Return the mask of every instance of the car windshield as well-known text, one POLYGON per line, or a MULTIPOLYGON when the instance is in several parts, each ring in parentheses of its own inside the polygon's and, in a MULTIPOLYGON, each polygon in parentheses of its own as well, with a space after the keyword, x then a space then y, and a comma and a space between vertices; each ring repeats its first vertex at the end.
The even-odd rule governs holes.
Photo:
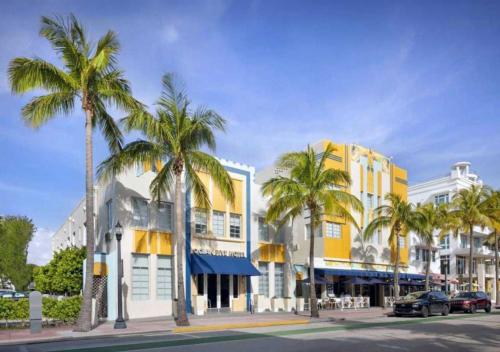
POLYGON ((474 297, 473 293, 469 292, 463 292, 459 293, 456 297, 459 298, 472 298, 474 297))
POLYGON ((419 291, 421 292, 415 292, 407 294, 403 299, 405 300, 409 300, 422 299, 426 298, 428 293, 424 291, 419 291))

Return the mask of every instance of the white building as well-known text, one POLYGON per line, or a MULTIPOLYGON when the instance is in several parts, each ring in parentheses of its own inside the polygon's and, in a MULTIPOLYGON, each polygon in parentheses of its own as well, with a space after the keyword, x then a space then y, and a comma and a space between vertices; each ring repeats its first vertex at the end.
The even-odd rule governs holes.
MULTIPOLYGON (((425 272, 425 260, 431 260, 431 272, 436 280, 440 280, 444 283, 445 268, 447 268, 450 289, 464 289, 463 285, 468 279, 469 266, 468 262, 469 252, 469 241, 468 234, 461 234, 456 237, 450 233, 440 242, 436 231, 436 247, 432 253, 427 253, 419 238, 415 234, 411 234, 410 259, 410 265, 414 267, 414 270, 421 273, 425 272)), ((479 185, 483 184, 478 176, 471 171, 470 162, 458 162, 452 166, 451 170, 446 176, 410 186, 408 193, 410 201, 415 204, 422 204, 431 202, 436 204, 449 203, 459 190, 469 188, 473 185, 479 185)), ((475 227, 473 238, 474 243, 473 274, 473 281, 476 289, 487 292, 493 298, 496 287, 494 277, 494 252, 488 247, 483 245, 485 238, 488 234, 487 230, 475 227)))

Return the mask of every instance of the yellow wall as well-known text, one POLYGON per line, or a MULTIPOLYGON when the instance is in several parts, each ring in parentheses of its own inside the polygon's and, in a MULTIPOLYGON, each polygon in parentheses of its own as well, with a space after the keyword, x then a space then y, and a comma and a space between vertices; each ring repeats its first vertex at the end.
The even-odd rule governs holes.
POLYGON ((382 195, 382 173, 383 172, 379 171, 377 173, 377 196, 381 197, 382 195))
POLYGON ((95 262, 94 265, 93 274, 96 276, 106 276, 108 272, 106 263, 99 262, 95 262))
POLYGON ((147 236, 148 232, 147 231, 139 230, 135 230, 134 237, 134 247, 133 252, 138 253, 144 253, 144 254, 148 253, 148 245, 147 236))
POLYGON ((350 225, 341 225, 341 237, 340 239, 324 237, 324 257, 329 258, 333 258, 350 259, 351 251, 351 246, 350 225))
POLYGON ((263 243, 259 245, 259 261, 271 262, 284 263, 285 261, 285 248, 284 244, 269 244, 263 243))
POLYGON ((234 213, 238 214, 242 214, 243 206, 243 183, 242 181, 233 179, 232 182, 233 182, 234 194, 235 194, 234 203, 231 207, 231 212, 234 213))
POLYGON ((172 234, 163 232, 151 231, 135 230, 134 235, 134 243, 133 252, 136 253, 151 254, 168 255, 172 255, 172 234))
POLYGON ((400 195, 402 199, 407 200, 408 196, 408 184, 407 171, 391 163, 391 192, 400 195))
MULTIPOLYGON (((407 265, 409 261, 408 239, 408 237, 405 237, 405 246, 401 248, 400 249, 400 264, 403 265, 407 265)), ((391 247, 391 260, 394 264, 396 257, 396 252, 395 247, 396 249, 396 245, 394 242, 391 247)))

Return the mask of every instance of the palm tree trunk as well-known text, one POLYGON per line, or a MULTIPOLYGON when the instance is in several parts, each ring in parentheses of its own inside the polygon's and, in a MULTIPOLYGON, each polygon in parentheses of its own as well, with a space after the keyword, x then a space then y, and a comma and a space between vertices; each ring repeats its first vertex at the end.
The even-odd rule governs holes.
POLYGON ((499 251, 498 244, 498 234, 496 230, 494 230, 495 251, 495 277, 496 297, 496 306, 500 306, 500 290, 498 282, 499 280, 499 262, 498 249, 499 251))
POLYGON ((90 109, 85 109, 86 121, 85 125, 86 163, 86 225, 86 258, 85 279, 83 293, 83 299, 78 321, 75 328, 75 331, 87 332, 91 330, 92 300, 93 277, 94 261, 94 198, 93 175, 93 159, 92 124, 93 114, 90 109))
POLYGON ((309 267, 310 291, 310 309, 311 317, 319 318, 319 313, 317 304, 315 284, 314 261, 315 256, 314 255, 315 240, 314 225, 314 210, 310 209, 310 220, 311 218, 310 227, 310 232, 311 230, 310 239, 309 267))
POLYGON ((469 266, 469 291, 472 291, 472 283, 473 277, 472 273, 473 265, 473 248, 474 244, 473 237, 473 227, 474 226, 470 225, 470 237, 469 235, 470 242, 469 247, 470 247, 469 266))
POLYGON ((184 232, 182 230, 182 192, 181 173, 177 172, 176 174, 175 187, 176 223, 176 246, 177 268, 177 315, 176 324, 179 326, 188 326, 189 322, 186 311, 186 303, 184 283, 184 272, 183 265, 185 242, 184 232))
POLYGON ((425 289, 427 292, 430 288, 429 281, 430 268, 432 248, 432 244, 430 244, 428 245, 428 249, 429 255, 427 263, 426 261, 426 265, 425 278, 426 276, 425 283, 425 289))
POLYGON ((394 292, 395 300, 399 300, 399 271, 400 251, 400 245, 399 241, 400 237, 399 232, 398 230, 396 233, 396 242, 397 240, 396 247, 396 256, 394 268, 394 292))

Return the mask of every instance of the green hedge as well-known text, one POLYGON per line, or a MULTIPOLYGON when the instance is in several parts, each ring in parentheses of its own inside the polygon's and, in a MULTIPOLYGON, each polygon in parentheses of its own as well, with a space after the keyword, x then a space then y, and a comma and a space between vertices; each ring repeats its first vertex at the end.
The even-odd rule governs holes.
MULTIPOLYGON (((42 302, 42 315, 44 319, 49 319, 71 324, 77 320, 80 308, 82 298, 79 296, 74 296, 60 300, 54 299, 56 298, 43 297, 42 302)), ((14 320, 29 320, 29 299, 20 299, 17 301, 9 299, 0 299, 0 319, 5 321, 14 320)))

